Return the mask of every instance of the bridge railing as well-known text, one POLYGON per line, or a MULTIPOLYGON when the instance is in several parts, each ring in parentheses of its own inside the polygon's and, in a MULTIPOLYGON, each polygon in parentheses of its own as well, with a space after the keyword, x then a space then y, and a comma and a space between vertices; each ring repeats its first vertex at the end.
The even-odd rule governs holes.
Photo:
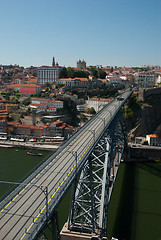
MULTIPOLYGON (((104 111, 104 108, 106 108, 110 104, 113 102, 110 102, 96 114, 96 115, 87 122, 77 131, 61 146, 55 151, 57 152, 52 153, 48 156, 41 162, 19 181, 21 183, 23 183, 28 184, 42 169, 46 167, 50 161, 54 158, 65 148, 72 142, 75 138, 78 135, 95 119, 100 115, 101 115, 102 111, 104 111)), ((9 189, 0 199, 0 209, 2 209, 4 205, 5 205, 17 194, 21 191, 23 187, 21 185, 17 187, 14 186, 9 189)), ((0 180, 4 180, 2 179, 0 179, 0 180)))
MULTIPOLYGON (((54 153, 51 153, 50 156, 48 156, 38 165, 22 179, 19 181, 22 183, 28 184, 38 173, 48 165, 50 161, 54 158, 74 140, 86 127, 90 125, 90 123, 94 120, 107 108, 112 104, 114 100, 109 103, 103 108, 92 118, 86 123, 76 132, 54 153)), ((23 187, 21 185, 16 188, 14 187, 9 189, 9 190, 6 194, 2 196, 0 200, 1 200, 0 205, 0 209, 12 199, 18 192, 22 190, 23 187)), ((116 110, 115 114, 112 115, 110 120, 106 125, 106 129, 112 121, 113 119, 116 115, 120 108, 121 107, 123 106, 126 100, 125 98, 123 102, 122 100, 120 107, 117 109, 116 110)), ((2 179, 0 179, 0 180, 4 180, 2 179)), ((104 130, 102 133, 103 134, 104 130)), ((101 138, 101 135, 100 136, 101 138)))
MULTIPOLYGON (((52 214, 52 212, 56 207, 59 203, 61 199, 64 195, 72 183, 75 177, 81 170, 88 156, 89 156, 93 149, 94 145, 98 142, 102 135, 105 129, 102 129, 102 131, 99 135, 96 140, 90 147, 84 155, 81 161, 77 167, 77 172, 74 171, 72 172, 68 181, 65 181, 64 185, 57 192, 57 197, 51 200, 49 208, 50 210, 50 214, 52 214)), ((90 125, 90 124, 94 119, 98 118, 101 113, 113 102, 110 102, 90 120, 83 126, 80 129, 80 130, 73 134, 64 145, 59 148, 56 152, 45 159, 45 160, 34 172, 30 173, 31 175, 27 177, 24 181, 25 184, 28 184, 41 170, 45 168, 48 163, 52 160, 75 139, 86 127, 90 125)), ((0 209, 1 208, 9 202, 22 188, 22 186, 19 186, 8 196, 4 199, 0 205, 0 209)), ((124 101, 120 102, 120 103, 119 107, 115 109, 115 111, 106 125, 105 128, 107 128, 120 109, 124 104, 126 100, 125 98, 124 101)), ((46 223, 44 221, 43 223, 44 216, 42 215, 43 216, 39 218, 41 222, 41 226, 46 223)), ((36 230, 32 231, 32 234, 37 234, 33 231, 37 232, 38 225, 35 224, 36 227, 34 229, 36 230)), ((63 177, 60 181, 59 185, 63 181, 63 177)))

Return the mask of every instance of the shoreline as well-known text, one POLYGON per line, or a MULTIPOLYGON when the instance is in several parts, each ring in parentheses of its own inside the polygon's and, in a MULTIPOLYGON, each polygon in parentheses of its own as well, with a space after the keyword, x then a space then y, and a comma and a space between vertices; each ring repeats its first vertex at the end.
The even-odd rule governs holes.
POLYGON ((54 143, 46 143, 42 142, 44 143, 37 142, 31 143, 33 142, 19 142, 13 141, 15 142, 8 141, 2 142, 4 141, 0 141, 0 147, 5 148, 15 148, 17 147, 22 148, 33 149, 44 150, 48 150, 50 151, 58 149, 62 144, 62 142, 54 143))

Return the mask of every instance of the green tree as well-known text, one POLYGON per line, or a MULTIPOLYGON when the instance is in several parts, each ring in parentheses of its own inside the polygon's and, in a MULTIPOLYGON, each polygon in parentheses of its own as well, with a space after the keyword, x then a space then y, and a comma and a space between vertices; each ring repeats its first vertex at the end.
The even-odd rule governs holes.
POLYGON ((88 78, 89 74, 90 73, 83 71, 79 70, 74 72, 74 77, 87 78, 88 78))
POLYGON ((84 114, 80 114, 79 118, 80 116, 80 121, 85 122, 88 120, 86 116, 84 114))
POLYGON ((106 72, 101 70, 99 71, 99 75, 101 79, 105 79, 106 75, 106 72))
POLYGON ((51 86, 49 82, 46 82, 44 86, 47 88, 51 88, 51 86))
POLYGON ((24 99, 26 100, 23 100, 22 104, 23 102, 23 105, 28 106, 31 102, 32 101, 28 99, 24 99))
POLYGON ((68 72, 66 68, 64 67, 63 67, 60 72, 59 79, 64 78, 68 78, 68 72))
POLYGON ((125 109, 125 119, 128 120, 132 118, 133 114, 133 112, 131 108, 127 107, 125 109))
POLYGON ((69 79, 70 78, 74 78, 74 69, 70 67, 67 68, 68 74, 69 79))
POLYGON ((33 72, 32 75, 35 77, 37 77, 37 72, 33 72))
POLYGON ((9 102, 11 104, 19 104, 20 103, 17 98, 13 97, 9 102))
POLYGON ((91 108, 88 108, 86 109, 86 113, 91 114, 95 114, 96 112, 94 108, 92 106, 91 108))
POLYGON ((98 72, 96 66, 90 66, 89 70, 90 70, 92 76, 96 77, 97 79, 98 77, 98 72))

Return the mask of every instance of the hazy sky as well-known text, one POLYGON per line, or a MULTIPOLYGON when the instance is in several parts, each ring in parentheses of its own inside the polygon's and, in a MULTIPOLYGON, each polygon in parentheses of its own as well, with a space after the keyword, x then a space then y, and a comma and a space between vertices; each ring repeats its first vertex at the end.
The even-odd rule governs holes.
POLYGON ((105 66, 109 65, 126 66, 139 66, 143 64, 156 65, 161 65, 161 0, 67 0, 6 0, 0 2, 0 64, 16 64, 27 67, 30 66, 51 65, 53 55, 61 66, 76 66, 76 61, 80 59, 86 61, 88 65, 101 65, 105 66))

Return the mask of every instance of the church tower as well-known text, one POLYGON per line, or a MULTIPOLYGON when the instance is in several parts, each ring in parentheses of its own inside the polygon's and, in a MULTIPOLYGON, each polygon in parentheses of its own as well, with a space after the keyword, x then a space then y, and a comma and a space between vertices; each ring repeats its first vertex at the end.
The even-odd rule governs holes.
POLYGON ((52 66, 55 66, 55 58, 53 56, 52 66))

